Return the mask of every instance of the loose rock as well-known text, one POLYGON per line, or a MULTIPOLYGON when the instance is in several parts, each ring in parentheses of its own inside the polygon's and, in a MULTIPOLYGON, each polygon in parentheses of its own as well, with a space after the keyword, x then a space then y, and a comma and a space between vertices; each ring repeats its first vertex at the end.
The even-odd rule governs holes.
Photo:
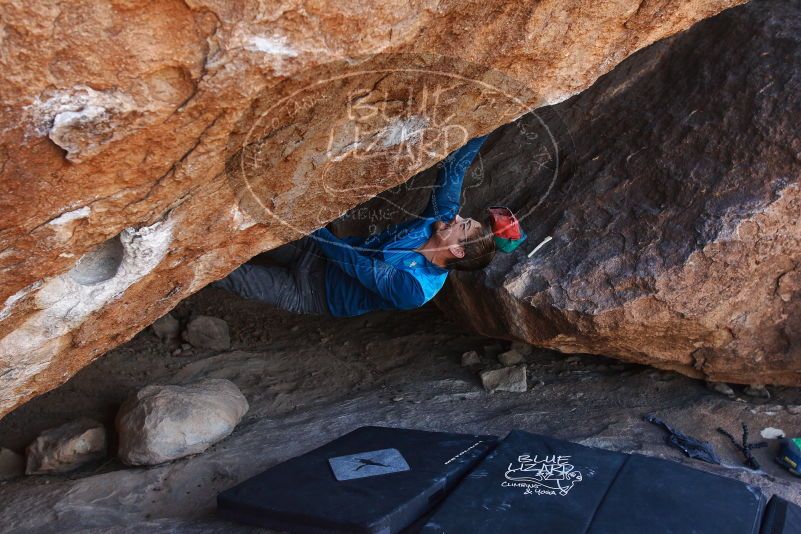
POLYGON ((151 326, 151 328, 156 336, 164 343, 171 343, 177 341, 180 335, 180 324, 178 320, 169 313, 154 322, 151 326))
POLYGON ((736 395, 734 391, 728 384, 720 382, 707 382, 707 387, 711 390, 715 391, 729 398, 733 399, 736 395))
POLYGON ((479 355, 476 351, 472 350, 462 354, 461 359, 461 365, 467 367, 477 365, 479 365, 481 362, 479 355))
POLYGON ((106 457, 107 444, 106 431, 102 424, 87 418, 82 418, 45 431, 32 443, 26 448, 26 474, 41 474, 64 473, 75 469, 86 463, 106 457))
POLYGON ((6 448, 0 448, 0 481, 7 480, 23 475, 25 468, 24 456, 6 448))
POLYGON ((761 384, 752 384, 745 388, 744 393, 749 396, 766 399, 770 399, 771 395, 765 386, 761 384))
POLYGON ((515 350, 509 350, 498 355, 498 361, 503 365, 507 367, 516 365, 525 362, 524 356, 519 352, 515 350))
POLYGON ((761 430, 760 434, 763 439, 777 439, 785 437, 785 432, 781 429, 776 428, 772 427, 767 427, 761 430))
POLYGON ((185 385, 151 385, 142 389, 124 403, 117 416, 116 425, 119 436, 119 457, 125 463, 131 465, 154 465, 201 452, 230 434, 249 408, 247 401, 235 384, 225 379, 207 379, 185 385))
POLYGON ((493 370, 483 371, 480 375, 484 388, 491 393, 497 391, 524 392, 527 390, 526 371, 526 365, 509 367, 493 370))
POLYGON ((215 350, 228 350, 230 347, 230 339, 229 328, 227 322, 221 319, 214 317, 201 315, 192 319, 188 324, 186 329, 183 334, 183 339, 196 348, 215 350))

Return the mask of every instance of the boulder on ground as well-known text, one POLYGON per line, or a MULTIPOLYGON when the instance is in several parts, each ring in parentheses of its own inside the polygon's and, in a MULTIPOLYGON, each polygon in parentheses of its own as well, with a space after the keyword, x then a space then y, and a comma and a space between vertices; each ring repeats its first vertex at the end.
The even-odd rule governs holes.
POLYGON ((230 340, 229 327, 226 321, 215 317, 201 315, 193 318, 188 324, 183 334, 183 339, 196 348, 215 350, 228 350, 230 347, 230 340))
POLYGON ((497 359, 502 365, 507 367, 516 365, 525 362, 524 356, 519 352, 515 350, 509 350, 498 355, 497 359))
POLYGON ((721 394, 731 399, 735 399, 736 394, 732 388, 728 384, 721 382, 707 382, 707 387, 711 390, 721 394))
POLYGON ((523 392, 527 391, 526 366, 521 364, 520 366, 508 367, 492 370, 483 371, 480 375, 484 388, 491 393, 496 391, 523 392))
POLYGON ((514 254, 500 254, 481 273, 454 272, 436 302, 449 316, 487 336, 513 338, 569 353, 593 353, 651 365, 714 382, 801 386, 801 173, 799 115, 801 96, 801 4, 772 0, 731 9, 630 58, 584 93, 547 109, 542 109, 505 128, 481 154, 481 194, 465 197, 464 212, 481 213, 487 198, 511 206, 528 233, 528 239, 514 254), (544 151, 552 137, 559 157, 544 151), (549 236, 552 240, 533 252, 549 236))
POLYGON ((180 322, 170 313, 168 313, 157 320, 150 326, 156 336, 164 343, 171 343, 177 341, 180 336, 180 322))
POLYGON ((69 472, 89 462, 104 458, 107 451, 107 441, 105 428, 98 422, 88 418, 82 418, 57 427, 44 431, 26 448, 26 474, 49 474, 69 472))
POLYGON ((225 379, 206 379, 186 385, 153 385, 143 388, 122 405, 116 419, 116 426, 119 437, 119 457, 125 463, 131 465, 154 465, 201 452, 229 435, 249 409, 247 401, 235 384, 225 379))
POLYGON ((0 481, 11 479, 24 474, 25 468, 24 456, 9 449, 0 447, 0 481))
POLYGON ((771 395, 767 388, 762 384, 751 384, 744 389, 744 393, 749 396, 754 397, 765 399, 770 399, 771 395))
POLYGON ((475 350, 471 350, 466 352, 462 354, 461 359, 461 365, 467 367, 478 365, 481 363, 479 354, 475 350))

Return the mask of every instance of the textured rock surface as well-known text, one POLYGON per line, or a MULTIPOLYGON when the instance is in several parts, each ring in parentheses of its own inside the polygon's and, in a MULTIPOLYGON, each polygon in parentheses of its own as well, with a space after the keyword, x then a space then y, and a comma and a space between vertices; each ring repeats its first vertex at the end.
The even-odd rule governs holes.
POLYGON ((515 350, 509 350, 498 355, 498 360, 501 365, 506 366, 511 366, 526 362, 524 356, 519 352, 515 350))
POLYGON ((227 439, 205 452, 146 469, 129 469, 112 459, 99 468, 77 472, 67 477, 48 477, 49 485, 34 477, 22 477, 0 486, 0 522, 4 531, 32 533, 179 533, 262 534, 266 532, 220 520, 216 512, 216 494, 266 469, 364 425, 392 425, 429 430, 504 435, 513 428, 560 437, 588 445, 664 458, 760 486, 767 496, 776 494, 801 504, 798 480, 772 460, 779 443, 753 451, 765 471, 742 469, 743 456, 715 429, 719 425, 739 435, 741 420, 748 423, 754 441, 761 428, 797 429, 801 405, 801 388, 773 388, 776 394, 769 402, 742 395, 742 386, 733 386, 740 400, 731 400, 706 388, 704 383, 671 373, 591 356, 565 356, 541 349, 529 354, 529 392, 486 394, 474 370, 460 366, 460 354, 486 345, 485 338, 459 326, 431 307, 404 313, 376 313, 368 318, 341 319, 290 315, 209 287, 180 304, 178 311, 223 313, 236 339, 243 340, 239 351, 208 358, 204 355, 175 358, 154 335, 140 335, 79 372, 69 385, 38 397, 0 421, 0 446, 18 447, 45 421, 63 416, 63 405, 100 418, 120 404, 126 394, 156 380, 170 380, 182 364, 181 376, 210 375, 230 377, 251 402, 247 416, 227 439), (689 459, 664 442, 664 431, 642 420, 642 414, 654 412, 687 433, 713 443, 725 466, 717 466, 689 459), (269 332, 270 342, 261 342, 259 332, 269 332))
POLYGON ((547 200, 534 210, 552 180, 553 167, 538 170, 525 155, 535 149, 543 129, 535 117, 524 118, 517 128, 508 128, 483 160, 484 176, 494 201, 511 205, 523 218, 531 237, 524 250, 496 262, 487 275, 457 277, 441 304, 485 334, 514 337, 563 351, 605 354, 723 382, 801 385, 801 127, 801 77, 801 4, 771 1, 750 3, 703 22, 689 31, 632 57, 588 91, 539 115, 561 146, 557 181, 547 200), (546 235, 554 238, 531 258, 525 257, 546 235))
POLYGON ((219 351, 230 349, 230 336, 228 324, 223 320, 219 318, 208 316, 197 316, 188 323, 186 329, 183 333, 183 339, 189 343, 194 347, 219 351))
POLYGON ((208 1, 140 3, 118 0, 100 3, 84 0, 64 6, 51 2, 4 3, 0 9, 3 27, 0 60, 0 169, 2 225, 0 229, 0 414, 61 383, 86 364, 164 314, 180 300, 258 253, 298 236, 432 164, 464 139, 439 137, 448 125, 471 135, 481 134, 522 114, 522 110, 557 102, 582 90, 631 53, 741 0, 665 0, 660 2, 559 0, 489 3, 475 0, 361 3, 321 1, 229 4, 208 1), (406 146, 410 158, 397 157, 406 146))
MULTIPOLYGON (((530 236, 514 255, 499 254, 485 274, 453 274, 437 302, 449 315, 489 336, 521 340, 562 351, 601 354, 669 369, 718 382, 801 385, 801 129, 797 120, 801 113, 801 7, 796 3, 756 1, 727 11, 628 59, 587 91, 567 101, 526 116, 491 136, 467 179, 464 212, 476 216, 489 202, 513 207, 530 236), (528 257, 547 236, 554 238, 528 257)), ((428 171, 363 206, 365 220, 387 213, 402 217, 421 208, 434 173, 428 171)), ((344 233, 368 230, 359 218, 352 215, 339 223, 344 233)))
POLYGON ((180 323, 172 314, 168 313, 154 322, 151 326, 153 333, 163 342, 168 343, 175 343, 181 335, 180 323))
POLYGON ((477 351, 472 350, 466 352, 461 355, 461 365, 467 367, 475 366, 481 364, 481 360, 479 355, 477 351))
POLYGON ((116 426, 119 437, 119 458, 128 465, 153 465, 202 452, 231 433, 249 408, 247 401, 234 383, 224 379, 206 379, 194 383, 183 385, 147 386, 123 404, 117 417, 116 426))
POLYGON ((481 382, 486 390, 491 393, 496 391, 517 392, 525 392, 527 388, 526 365, 520 365, 513 367, 505 367, 498 369, 481 371, 480 376, 481 382))
POLYGON ((24 474, 25 466, 25 461, 24 456, 6 448, 0 447, 0 481, 12 479, 24 474))
POLYGON ((89 462, 104 458, 107 451, 107 441, 105 428, 98 422, 87 418, 83 418, 48 430, 44 432, 26 448, 26 474, 48 474, 69 472, 89 462))

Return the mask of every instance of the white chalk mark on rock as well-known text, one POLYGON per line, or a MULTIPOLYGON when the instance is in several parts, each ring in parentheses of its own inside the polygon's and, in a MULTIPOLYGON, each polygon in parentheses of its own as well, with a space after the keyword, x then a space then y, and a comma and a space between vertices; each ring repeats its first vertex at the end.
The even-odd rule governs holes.
POLYGON ((130 132, 124 116, 141 111, 129 94, 118 91, 97 91, 85 85, 78 85, 69 89, 56 91, 46 98, 37 97, 34 102, 25 108, 33 127, 33 134, 40 136, 47 136, 56 144, 67 151, 67 159, 76 163, 101 151, 102 147, 113 140, 122 138, 130 132))
POLYGON ((243 231, 253 226, 258 223, 240 210, 237 206, 233 206, 231 213, 233 219, 234 227, 239 231, 243 231))
POLYGON ((66 212, 53 219, 48 222, 49 225, 55 225, 53 226, 63 225, 75 220, 86 218, 90 215, 91 209, 88 205, 83 207, 72 211, 66 212))
MULTIPOLYGON (((168 219, 143 228, 127 228, 118 237, 122 248, 120 263, 111 277, 96 283, 82 283, 74 277, 72 271, 28 287, 24 295, 16 294, 6 301, 6 307, 13 304, 38 287, 35 299, 39 311, 30 315, 22 325, 0 340, 0 369, 7 369, 0 377, 0 411, 10 408, 25 391, 19 391, 19 386, 29 382, 31 378, 48 367, 53 357, 70 342, 67 335, 78 327, 92 314, 118 298, 130 287, 153 270, 165 257, 172 239, 172 231, 175 221, 168 219)), ((97 261, 104 260, 101 253, 97 261)))
POLYGON ((42 286, 42 281, 38 281, 20 290, 7 298, 0 313, 0 320, 4 319, 10 315, 15 305, 26 296, 42 286))
POLYGON ((414 116, 404 119, 397 119, 381 130, 378 134, 382 141, 382 145, 385 147, 395 146, 405 142, 419 142, 428 124, 428 120, 424 117, 420 116, 414 116))
POLYGON ((280 36, 251 36, 246 47, 246 50, 287 57, 297 57, 299 51, 289 45, 286 37, 280 36))

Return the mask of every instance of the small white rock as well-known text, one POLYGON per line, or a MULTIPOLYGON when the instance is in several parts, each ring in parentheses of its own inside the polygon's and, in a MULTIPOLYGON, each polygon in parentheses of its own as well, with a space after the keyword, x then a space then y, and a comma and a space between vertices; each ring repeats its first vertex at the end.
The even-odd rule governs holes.
POLYGON ((168 313, 155 321, 151 326, 151 328, 156 336, 164 343, 169 343, 178 339, 180 335, 180 324, 178 320, 169 313, 168 313))
POLYGON ((515 350, 509 350, 498 355, 497 360, 503 365, 507 367, 523 363, 525 362, 525 358, 522 354, 515 350))
POLYGON ((196 348, 207 349, 219 351, 230 349, 230 337, 228 323, 222 319, 214 317, 201 315, 192 319, 187 325, 186 329, 183 334, 183 339, 196 348))
POLYGON ((481 362, 479 355, 476 351, 472 350, 466 352, 462 354, 461 359, 461 365, 467 367, 475 365, 479 365, 481 362))
POLYGON ((106 457, 107 440, 105 428, 99 422, 86 418, 82 418, 45 431, 26 448, 26 474, 41 474, 62 473, 70 471, 88 462, 106 457))
POLYGON ((785 432, 780 429, 771 427, 767 427, 761 430, 760 434, 763 439, 777 439, 785 437, 785 432))
POLYGON ((707 382, 707 387, 711 390, 715 391, 729 398, 733 399, 736 395, 734 391, 728 384, 721 382, 707 382))
POLYGON ((525 392, 527 389, 526 366, 524 365, 513 367, 505 367, 500 369, 483 371, 480 375, 484 388, 491 393, 496 391, 525 392))

